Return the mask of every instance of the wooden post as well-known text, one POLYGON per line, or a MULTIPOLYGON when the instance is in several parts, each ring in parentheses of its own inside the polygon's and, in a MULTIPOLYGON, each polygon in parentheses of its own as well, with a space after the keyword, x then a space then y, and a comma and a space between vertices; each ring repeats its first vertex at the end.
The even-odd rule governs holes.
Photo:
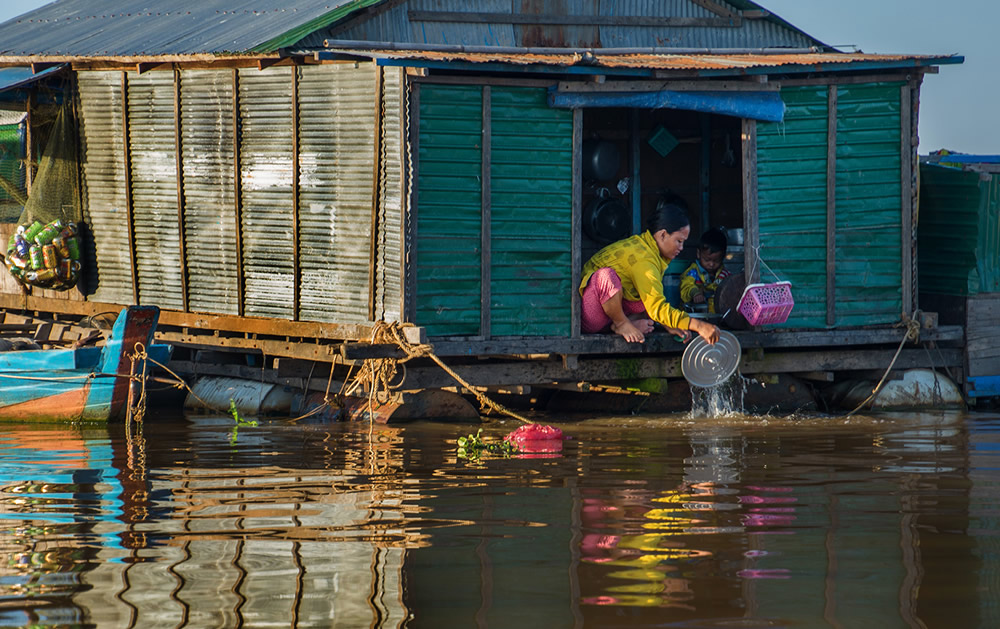
POLYGON ((827 153, 826 212, 826 325, 833 327, 836 323, 836 196, 837 146, 838 90, 838 85, 828 85, 827 153))
POLYGON ((750 119, 742 119, 742 153, 743 175, 744 219, 744 268, 746 284, 756 283, 759 279, 760 273, 758 262, 758 249, 760 245, 757 175, 757 121, 750 119))
POLYGON ((376 320, 377 269, 378 241, 380 226, 380 189, 382 158, 382 129, 384 113, 383 92, 383 68, 375 63, 374 91, 374 107, 373 176, 371 203, 369 269, 368 319, 372 322, 376 320))
POLYGON ((242 230, 242 201, 241 196, 242 182, 240 155, 239 86, 239 71, 236 67, 232 69, 233 107, 232 112, 234 187, 234 199, 236 248, 237 286, 238 315, 243 317, 245 309, 244 302, 244 294, 245 290, 244 281, 242 230))
POLYGON ((293 66, 291 74, 292 139, 292 183, 291 187, 292 205, 292 234, 293 290, 292 319, 298 321, 299 317, 301 294, 300 247, 299 164, 300 143, 299 138, 299 99, 298 95, 299 81, 299 66, 293 66))
POLYGON ((410 181, 410 193, 404 197, 407 201, 403 218, 404 223, 403 230, 404 251, 402 256, 404 289, 403 294, 403 315, 406 322, 416 323, 416 274, 419 202, 419 141, 420 109, 420 83, 413 83, 409 98, 408 121, 409 150, 403 152, 408 156, 407 166, 404 170, 404 181, 410 181))
POLYGON ((491 173, 491 149, 492 145, 491 102, 491 87, 487 85, 482 87, 482 129, 481 166, 482 170, 481 205, 481 317, 480 334, 486 340, 491 339, 491 173))
POLYGON ((583 124, 583 110, 577 107, 573 112, 572 151, 572 190, 571 257, 572 263, 571 298, 571 338, 579 338, 581 334, 581 299, 579 288, 582 278, 582 146, 583 124))
POLYGON ((121 76, 122 110, 123 154, 123 166, 125 185, 127 233, 130 258, 133 299, 134 304, 139 304, 139 295, 138 274, 135 243, 134 214, 131 177, 129 126, 129 108, 127 72, 122 70, 121 76))
POLYGON ((29 90, 27 94, 25 116, 25 174, 26 192, 30 196, 34 175, 35 160, 34 143, 34 134, 32 129, 33 117, 32 113, 34 108, 35 96, 34 90, 29 90))
POLYGON ((631 187, 632 222, 632 234, 639 234, 642 230, 641 192, 640 187, 640 161, 639 118, 637 110, 631 109, 629 113, 630 132, 629 143, 632 182, 631 187))
POLYGON ((913 313, 913 291, 915 268, 913 251, 915 243, 913 228, 914 222, 912 196, 912 183, 914 179, 916 161, 914 157, 916 146, 911 134, 912 106, 910 84, 905 82, 900 88, 901 136, 900 151, 901 173, 901 203, 902 297, 902 309, 905 316, 913 313))
POLYGON ((179 252, 181 269, 182 305, 184 313, 189 311, 187 276, 187 264, 185 244, 185 225, 184 212, 185 200, 183 186, 183 173, 181 115, 181 85, 179 69, 174 68, 174 114, 175 136, 175 161, 177 188, 177 207, 179 246, 179 252))

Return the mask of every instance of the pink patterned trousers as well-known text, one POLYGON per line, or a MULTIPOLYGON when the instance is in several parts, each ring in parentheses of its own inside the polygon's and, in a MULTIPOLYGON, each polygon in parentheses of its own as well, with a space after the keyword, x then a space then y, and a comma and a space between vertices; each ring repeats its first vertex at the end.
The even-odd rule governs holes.
MULTIPOLYGON (((596 270, 590 277, 582 294, 581 313, 581 326, 582 332, 589 334, 607 331, 613 321, 603 311, 602 304, 622 290, 621 281, 616 271, 610 267, 603 267, 596 270)), ((623 312, 628 316, 645 312, 645 307, 641 301, 622 300, 623 312)))

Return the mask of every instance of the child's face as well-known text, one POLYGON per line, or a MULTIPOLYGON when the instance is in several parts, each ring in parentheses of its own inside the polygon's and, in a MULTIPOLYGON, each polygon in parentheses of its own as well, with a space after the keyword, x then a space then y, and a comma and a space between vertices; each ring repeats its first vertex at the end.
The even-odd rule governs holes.
POLYGON ((698 259, 701 265, 706 271, 713 273, 722 267, 723 261, 723 252, 721 251, 712 252, 706 247, 701 247, 698 251, 698 259))

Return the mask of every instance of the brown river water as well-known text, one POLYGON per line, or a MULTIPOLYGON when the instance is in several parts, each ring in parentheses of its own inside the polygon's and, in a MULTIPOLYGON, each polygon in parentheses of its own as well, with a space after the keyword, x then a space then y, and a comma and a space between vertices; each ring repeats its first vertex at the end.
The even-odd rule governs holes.
MULTIPOLYGON (((471 461, 457 457, 457 440, 477 427, 424 421, 398 426, 267 421, 237 429, 231 416, 150 414, 143 425, 99 427, 0 424, 0 627, 576 627, 949 627, 1000 628, 1000 412, 898 413, 846 418, 826 416, 694 418, 687 415, 542 419, 565 430, 560 452, 471 461)), ((482 436, 497 440, 520 424, 510 420, 487 423, 482 436)))

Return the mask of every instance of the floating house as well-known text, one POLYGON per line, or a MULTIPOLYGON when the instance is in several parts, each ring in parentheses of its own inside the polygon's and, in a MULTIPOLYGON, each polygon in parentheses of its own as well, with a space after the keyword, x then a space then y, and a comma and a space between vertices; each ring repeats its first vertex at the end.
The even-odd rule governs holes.
MULTIPOLYGON (((823 385, 849 373, 885 371, 905 331, 899 326, 917 314, 918 103, 923 75, 964 60, 958 56, 887 55, 837 51, 749 0, 680 0, 608 3, 437 0, 167 1, 152 10, 136 0, 59 0, 0 26, 0 74, 9 108, 23 112, 29 164, 42 150, 44 130, 31 124, 59 104, 71 108, 78 135, 79 209, 86 236, 84 278, 72 292, 25 291, 9 276, 0 280, 0 307, 73 317, 147 303, 161 308, 159 338, 174 345, 177 368, 187 373, 228 375, 323 391, 333 362, 402 355, 396 348, 370 342, 377 322, 402 322, 476 389, 578 391, 603 382, 634 390, 639 382, 679 378, 680 346, 668 335, 653 335, 640 346, 611 335, 581 335, 579 286, 583 261, 604 244, 641 230, 643 220, 666 194, 686 202, 695 237, 710 226, 724 226, 734 235, 730 264, 742 283, 791 280, 796 305, 784 324, 738 332, 745 353, 741 370, 775 383, 792 376, 823 385)), ((936 365, 918 345, 901 352, 896 367, 962 367, 963 330, 923 316, 920 341, 939 344, 936 365)), ((413 360, 399 389, 414 392, 457 386, 451 376, 429 361, 413 360)), ((16 224, 0 226, 5 243, 16 224)))

